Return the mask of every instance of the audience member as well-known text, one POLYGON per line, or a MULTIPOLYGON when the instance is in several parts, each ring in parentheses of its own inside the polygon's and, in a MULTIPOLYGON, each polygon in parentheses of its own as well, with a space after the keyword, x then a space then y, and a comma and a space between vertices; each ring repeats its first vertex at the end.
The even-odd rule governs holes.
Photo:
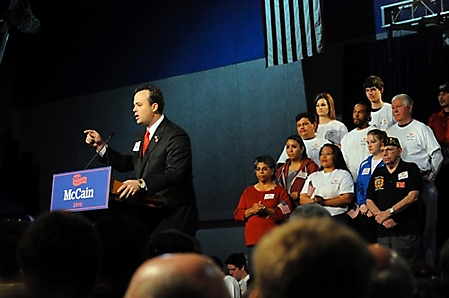
POLYGON ((194 237, 190 235, 175 229, 167 229, 169 230, 162 231, 155 234, 150 238, 148 253, 148 257, 151 258, 164 254, 171 253, 195 253, 202 254, 202 248, 200 242, 194 237))
POLYGON ((445 158, 445 163, 449 163, 449 83, 447 82, 441 84, 438 89, 438 100, 442 110, 429 116, 428 125, 433 131, 437 140, 440 145, 443 155, 445 158))
POLYGON ((420 172, 416 164, 403 161, 401 158, 402 149, 399 140, 394 137, 387 137, 383 142, 381 148, 383 161, 386 165, 375 169, 371 176, 367 191, 367 198, 366 203, 369 210, 374 214, 377 224, 377 242, 395 251, 409 264, 419 261, 421 256, 421 225, 419 204, 417 203, 422 187, 422 182, 420 172))
POLYGON ((289 220, 300 218, 324 217, 331 218, 332 218, 331 214, 322 206, 318 204, 308 204, 304 205, 300 205, 298 206, 293 210, 289 220))
POLYGON ((423 233, 423 249, 425 260, 431 265, 435 265, 436 249, 436 238, 437 206, 438 192, 434 183, 434 179, 438 172, 443 158, 439 145, 431 129, 426 125, 412 118, 413 101, 410 96, 404 94, 400 94, 393 97, 392 102, 393 115, 397 123, 386 130, 388 135, 398 138, 402 146, 403 150, 401 158, 407 162, 413 162, 417 164, 421 172, 422 179, 425 183, 421 193, 421 198, 425 208, 425 223, 423 233))
POLYGON ((238 282, 240 287, 241 293, 242 296, 246 294, 249 286, 251 276, 248 270, 248 263, 247 256, 242 253, 234 253, 229 255, 224 262, 227 266, 230 275, 235 278, 238 282))
POLYGON ((241 196, 238 204, 234 212, 234 220, 245 222, 245 227, 244 231, 246 246, 253 247, 265 233, 287 218, 293 209, 290 198, 285 189, 274 182, 275 164, 274 159, 270 156, 264 155, 256 158, 254 164, 255 173, 258 181, 255 185, 251 185, 244 190, 241 196))
POLYGON ((381 144, 387 137, 385 131, 378 129, 373 129, 368 132, 367 139, 367 144, 368 150, 371 155, 366 158, 360 165, 356 182, 356 199, 360 210, 360 214, 357 218, 359 226, 359 230, 363 238, 370 243, 377 243, 376 228, 376 223, 372 213, 366 205, 366 194, 372 173, 377 168, 385 165, 382 159, 381 144))
POLYGON ((387 130, 391 126, 396 123, 395 119, 393 117, 392 108, 390 103, 387 103, 382 100, 382 94, 384 91, 384 84, 382 80, 378 76, 371 75, 364 81, 363 85, 366 95, 368 99, 371 103, 371 119, 369 125, 373 126, 381 130, 387 130))
POLYGON ((415 297, 416 291, 416 284, 409 265, 394 251, 382 245, 376 244, 370 244, 368 247, 375 259, 374 275, 371 282, 370 293, 368 297, 373 298, 411 298, 415 297))
POLYGON ((295 219, 273 230, 264 237, 255 249, 254 262, 254 282, 251 287, 250 298, 270 298, 274 297, 283 298, 302 297, 306 298, 339 297, 354 298, 365 297, 368 292, 371 276, 374 265, 374 259, 363 240, 353 231, 349 228, 330 219, 322 218, 295 219))
POLYGON ((22 234, 30 222, 29 221, 15 220, 6 220, 4 221, 0 221, 0 284, 6 284, 21 283, 22 280, 19 267, 16 256, 17 245, 22 234))
POLYGON ((17 253, 19 265, 21 269, 26 287, 32 298, 88 297, 94 287, 101 262, 101 241, 97 231, 91 223, 80 214, 58 211, 53 211, 42 214, 33 222, 23 234, 19 242, 17 253))
POLYGON ((315 98, 314 103, 316 110, 317 117, 318 123, 316 133, 318 137, 326 139, 330 141, 338 146, 340 146, 342 138, 348 133, 347 127, 341 122, 336 119, 336 115, 334 101, 332 97, 329 93, 319 93, 315 98))
POLYGON ((133 276, 124 298, 139 298, 143 297, 156 298, 229 298, 229 294, 220 271, 211 259, 199 254, 185 253, 175 253, 162 255, 148 260, 139 267, 133 276))
POLYGON ((5 298, 17 298, 28 297, 25 286, 22 279, 18 262, 16 256, 17 245, 22 234, 30 222, 29 220, 15 219, 0 221, 0 297, 5 298))
MULTIPOLYGON (((314 114, 310 114, 306 112, 302 112, 297 115, 295 119, 298 133, 301 137, 305 145, 308 157, 312 159, 318 166, 320 165, 319 156, 319 152, 323 144, 329 143, 331 142, 323 138, 317 137, 316 133, 317 123, 316 117, 314 114)), ((285 163, 288 158, 284 145, 284 149, 281 154, 277 162, 278 165, 285 163)))
POLYGON ((313 203, 317 203, 324 206, 331 214, 334 219, 345 224, 350 225, 350 217, 346 214, 348 210, 348 206, 353 202, 354 188, 354 182, 348 170, 340 149, 335 144, 324 144, 320 151, 321 170, 309 175, 300 194, 300 205, 313 203))
POLYGON ((141 221, 136 218, 110 214, 97 220, 95 224, 103 243, 102 247, 103 255, 98 282, 95 287, 93 297, 115 297, 119 298, 123 297, 133 274, 137 269, 148 257, 148 231, 145 225, 141 221))
POLYGON ((299 206, 299 195, 306 179, 310 174, 319 170, 319 167, 312 159, 308 158, 305 145, 301 137, 297 135, 292 135, 287 138, 285 150, 288 156, 287 162, 279 168, 276 173, 276 177, 279 184, 286 189, 293 203, 293 206, 299 206))
POLYGON ((241 297, 241 293, 240 286, 236 279, 232 276, 226 274, 223 270, 223 262, 216 256, 212 256, 210 257, 214 262, 220 269, 224 279, 224 282, 229 292, 230 298, 239 298, 241 297))
POLYGON ((361 162, 370 155, 367 146, 367 132, 376 127, 367 125, 370 118, 370 107, 368 103, 359 102, 355 105, 353 111, 353 121, 355 128, 343 137, 341 144, 341 149, 348 168, 355 182, 357 178, 357 173, 361 162))
POLYGON ((428 126, 432 129, 441 148, 444 159, 443 160, 442 165, 435 179, 435 184, 438 191, 438 207, 437 230, 437 247, 441 248, 445 240, 449 238, 449 229, 446 228, 449 226, 449 217, 446 216, 446 212, 449 208, 449 203, 447 199, 449 196, 449 189, 446 184, 449 179, 449 98, 449 83, 447 82, 441 84, 438 88, 437 94, 439 103, 442 109, 437 113, 433 114, 429 117, 428 126))

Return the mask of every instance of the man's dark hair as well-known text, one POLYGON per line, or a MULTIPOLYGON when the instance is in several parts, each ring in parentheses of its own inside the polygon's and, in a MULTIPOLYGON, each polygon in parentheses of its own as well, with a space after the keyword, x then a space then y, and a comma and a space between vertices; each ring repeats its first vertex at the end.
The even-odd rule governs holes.
POLYGON ((247 258, 245 254, 241 253, 234 253, 230 255, 229 255, 224 262, 224 263, 228 265, 230 264, 240 269, 244 266, 246 271, 248 270, 247 262, 247 258))
POLYGON ((357 105, 361 105, 365 107, 367 113, 371 113, 372 109, 371 107, 371 103, 367 101, 363 100, 364 101, 359 101, 353 106, 355 107, 357 105))
POLYGON ((17 254, 19 265, 24 274, 27 289, 33 297, 85 297, 91 292, 95 284, 101 261, 101 241, 97 232, 92 223, 80 214, 60 211, 51 211, 43 214, 31 223, 20 239, 18 246, 17 254))
POLYGON ((380 89, 384 88, 384 83, 381 78, 377 76, 372 75, 365 79, 363 86, 364 90, 366 88, 375 87, 380 90, 380 89))
POLYGON ((316 123, 316 115, 308 112, 302 112, 298 114, 297 114, 295 118, 296 123, 297 122, 303 118, 307 118, 312 124, 315 123, 316 123))
POLYGON ((135 89, 134 95, 139 92, 143 90, 148 90, 150 93, 149 99, 150 104, 157 103, 158 105, 158 111, 161 115, 163 113, 165 105, 165 101, 162 93, 160 89, 153 85, 145 84, 140 86, 135 89))

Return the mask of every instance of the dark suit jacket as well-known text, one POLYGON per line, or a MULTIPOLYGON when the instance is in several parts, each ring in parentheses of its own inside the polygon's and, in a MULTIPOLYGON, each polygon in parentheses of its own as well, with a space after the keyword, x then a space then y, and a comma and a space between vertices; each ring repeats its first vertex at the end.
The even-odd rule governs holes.
MULTIPOLYGON (((143 178, 148 189, 147 194, 152 195, 156 194, 167 198, 167 204, 161 209, 148 208, 139 205, 138 215, 147 225, 153 233, 168 229, 177 229, 193 236, 198 228, 198 214, 192 176, 192 159, 190 139, 185 131, 165 117, 156 130, 145 154, 142 158, 142 150, 144 131, 138 134, 131 149, 123 155, 109 147, 108 147, 104 156, 99 160, 122 172, 134 170, 137 178, 143 178)), ((136 207, 125 206, 131 209, 136 207)))

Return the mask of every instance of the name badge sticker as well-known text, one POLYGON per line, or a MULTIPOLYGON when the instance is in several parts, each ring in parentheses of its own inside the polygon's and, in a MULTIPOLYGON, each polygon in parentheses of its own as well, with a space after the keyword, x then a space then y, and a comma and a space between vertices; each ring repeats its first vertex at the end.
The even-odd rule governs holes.
POLYGON ((276 194, 265 194, 264 196, 264 200, 270 200, 274 199, 275 195, 276 194))
POLYGON ((298 173, 298 177, 301 178, 306 179, 308 175, 308 174, 309 173, 305 172, 302 171, 298 173))
POLYGON ((141 142, 142 141, 138 141, 134 144, 133 151, 135 152, 139 151, 140 146, 141 142))
POLYGON ((405 171, 398 174, 398 180, 407 179, 408 177, 408 171, 405 171))

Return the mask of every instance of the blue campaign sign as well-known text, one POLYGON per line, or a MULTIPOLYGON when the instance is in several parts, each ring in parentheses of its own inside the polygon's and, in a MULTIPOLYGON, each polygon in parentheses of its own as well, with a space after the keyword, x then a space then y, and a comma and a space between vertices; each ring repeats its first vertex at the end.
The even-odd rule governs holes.
POLYGON ((103 167, 99 168, 62 173, 53 175, 53 181, 50 210, 60 210, 71 211, 73 212, 108 208, 108 203, 110 188, 111 167, 103 167))

